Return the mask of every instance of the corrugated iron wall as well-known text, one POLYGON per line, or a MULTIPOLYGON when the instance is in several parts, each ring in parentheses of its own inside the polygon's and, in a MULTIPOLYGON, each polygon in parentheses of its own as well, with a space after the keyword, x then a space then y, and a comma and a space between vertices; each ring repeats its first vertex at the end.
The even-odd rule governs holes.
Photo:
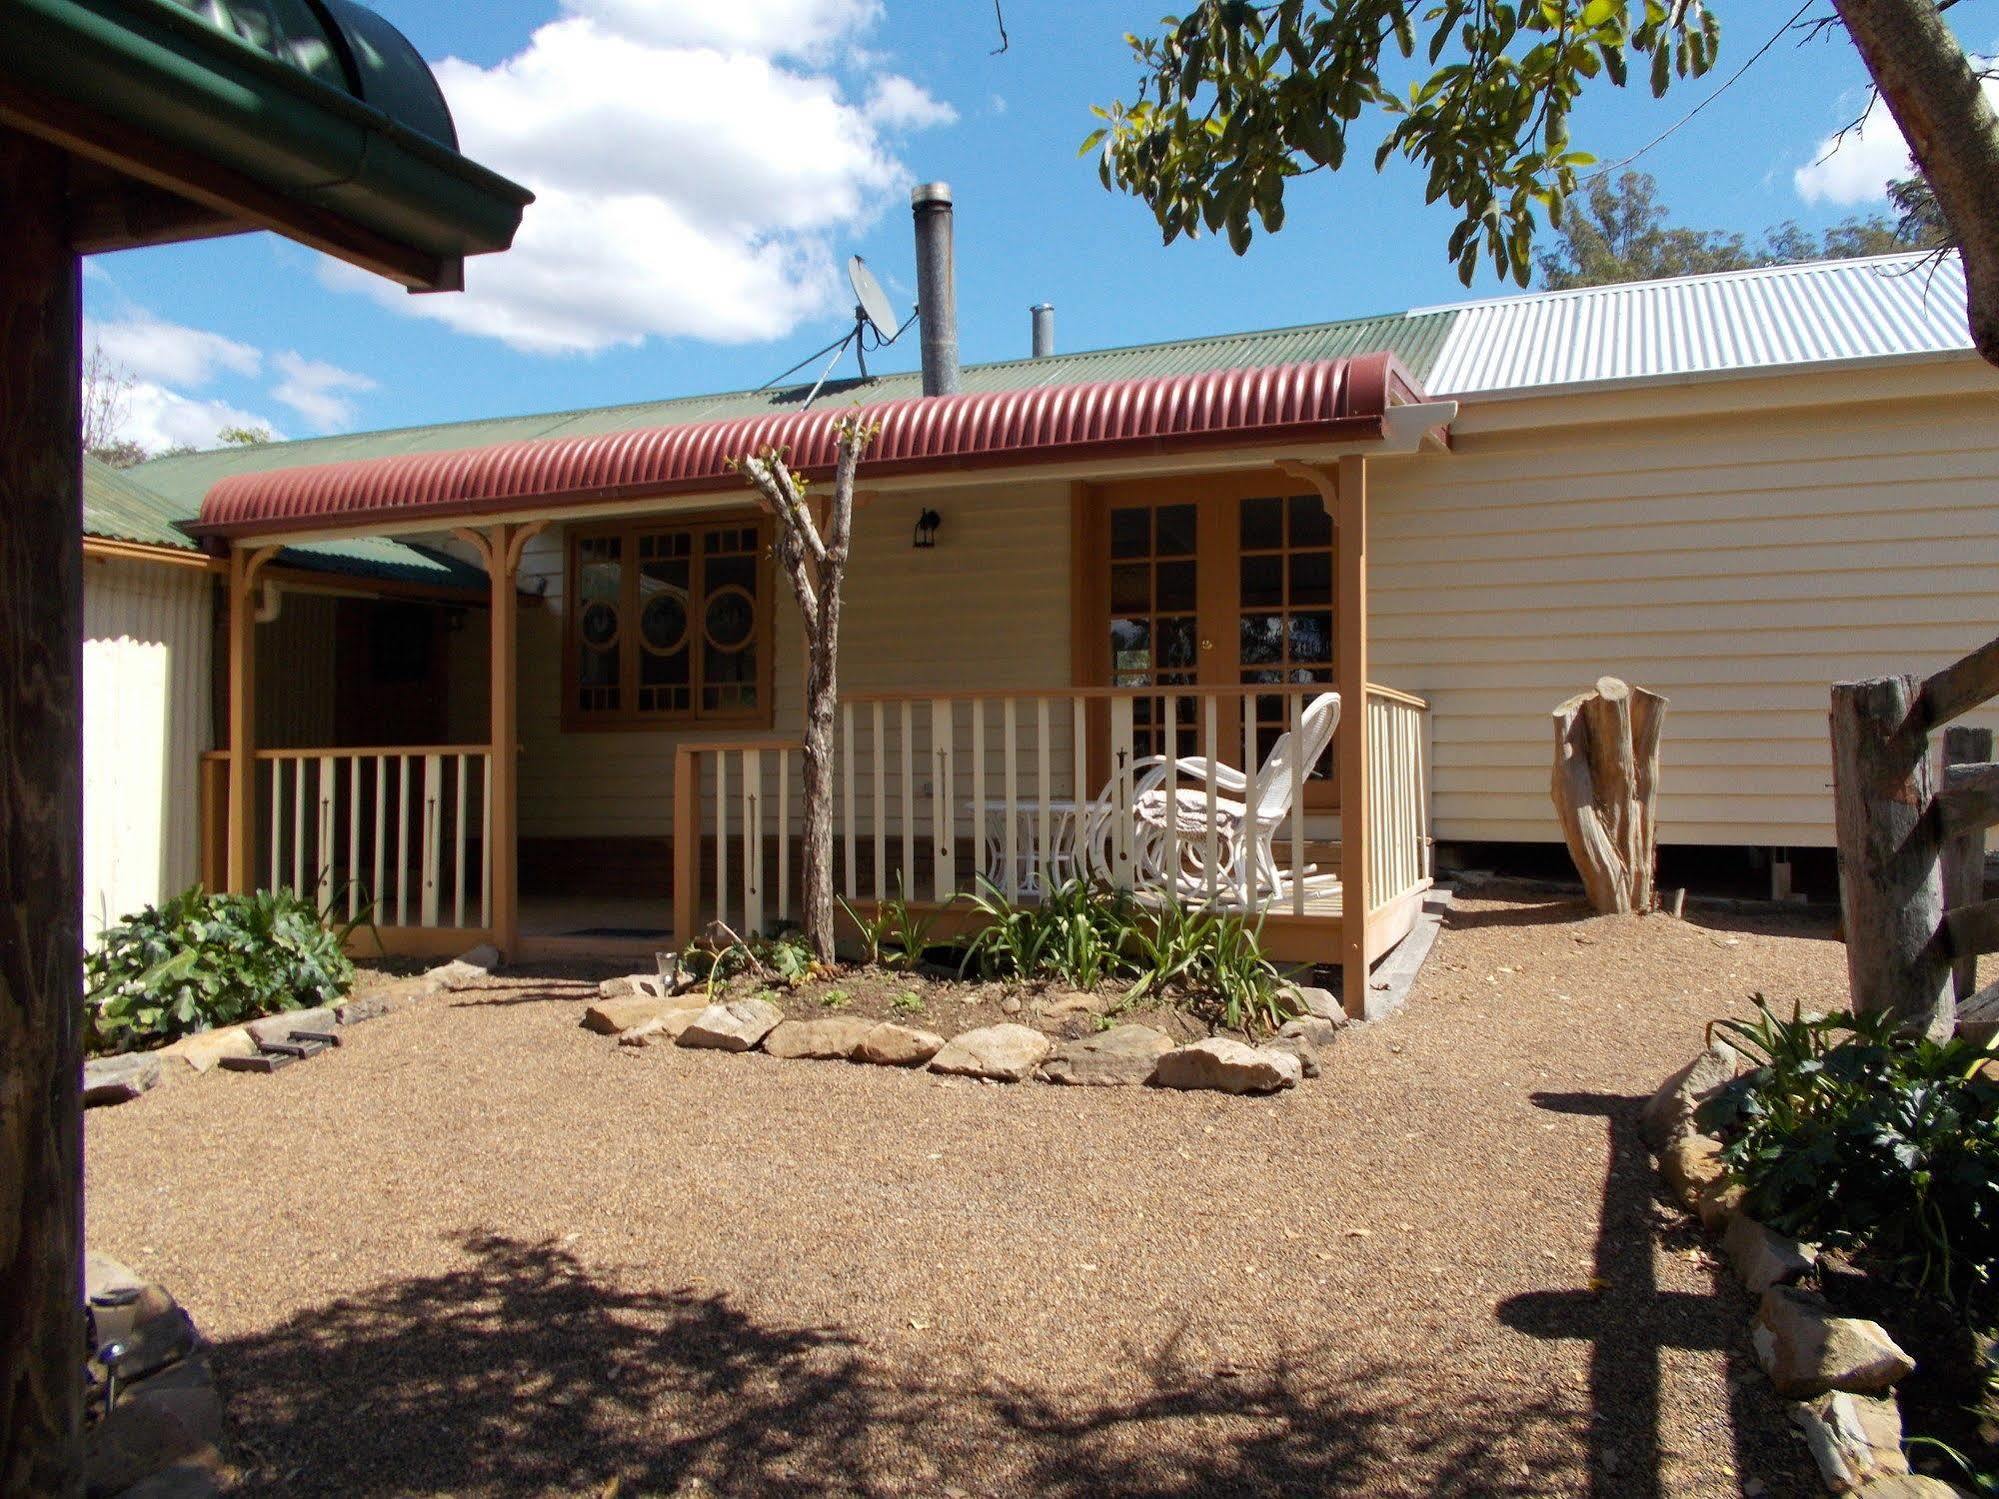
POLYGON ((84 717, 85 939, 92 940, 103 925, 191 884, 198 876, 198 762, 211 741, 211 579, 199 569, 89 558, 85 571, 84 717))

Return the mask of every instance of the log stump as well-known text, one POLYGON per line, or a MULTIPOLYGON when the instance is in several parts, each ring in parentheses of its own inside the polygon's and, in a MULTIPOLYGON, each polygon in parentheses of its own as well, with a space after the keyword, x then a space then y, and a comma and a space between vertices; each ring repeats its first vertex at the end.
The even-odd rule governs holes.
POLYGON ((1647 912, 1655 908, 1656 812, 1660 738, 1668 699, 1613 677, 1602 677, 1593 690, 1564 701, 1553 712, 1555 748, 1551 793, 1568 847, 1594 909, 1604 913, 1647 912))

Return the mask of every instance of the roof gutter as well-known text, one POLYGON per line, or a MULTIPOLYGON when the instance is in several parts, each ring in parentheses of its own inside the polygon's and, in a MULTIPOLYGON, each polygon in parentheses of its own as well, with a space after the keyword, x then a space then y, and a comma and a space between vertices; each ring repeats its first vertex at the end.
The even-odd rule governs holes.
POLYGON ((270 197, 269 207, 250 204, 248 226, 279 228, 420 290, 462 286, 462 257, 506 249, 533 194, 381 111, 162 0, 10 0, 0 7, 0 119, 201 204, 242 209, 246 182, 270 197), (363 231, 353 243, 337 244, 342 221, 363 231), (369 235, 384 243, 371 257, 369 235))

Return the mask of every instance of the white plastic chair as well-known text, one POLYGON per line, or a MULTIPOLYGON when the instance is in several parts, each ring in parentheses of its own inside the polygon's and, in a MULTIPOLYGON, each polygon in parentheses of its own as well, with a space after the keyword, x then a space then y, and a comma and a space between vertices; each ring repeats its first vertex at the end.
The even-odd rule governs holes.
MULTIPOLYGON (((1304 781, 1332 741, 1341 710, 1341 695, 1332 691, 1311 699, 1301 714, 1298 730, 1282 733, 1254 777, 1199 756, 1174 760, 1173 868, 1168 869, 1167 757, 1149 756, 1135 762, 1130 806, 1121 809, 1113 804, 1111 787, 1093 805, 1087 829, 1079 839, 1094 873, 1110 877, 1118 820, 1128 818, 1132 860, 1131 880, 1135 889, 1167 889, 1182 897, 1205 898, 1212 889, 1221 897, 1249 895, 1254 901, 1282 894, 1286 877, 1275 859, 1274 836, 1288 821, 1304 781), (1214 859, 1209 861, 1207 782, 1216 787, 1214 859)), ((1293 873, 1300 880, 1314 872, 1308 866, 1293 873)))

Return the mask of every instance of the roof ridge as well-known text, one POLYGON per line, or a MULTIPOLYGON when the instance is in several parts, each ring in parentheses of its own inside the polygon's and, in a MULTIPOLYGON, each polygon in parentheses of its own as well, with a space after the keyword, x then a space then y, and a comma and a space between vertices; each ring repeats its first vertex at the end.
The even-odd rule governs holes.
MULTIPOLYGON (((318 444, 398 436, 446 427, 470 431, 495 425, 544 421, 549 427, 535 436, 545 439, 559 436, 558 427, 579 417, 601 418, 620 412, 680 404, 713 404, 765 394, 808 390, 808 381, 785 386, 766 386, 665 396, 545 412, 530 411, 351 431, 258 444, 260 450, 294 450, 318 444)), ((965 371, 1010 370, 1032 365, 1045 366, 1174 348, 1199 348, 1241 339, 1274 340, 1301 333, 1336 330, 1375 322, 1399 321, 1456 312, 1457 308, 1447 307, 1312 321, 1077 350, 1050 355, 981 361, 963 366, 965 371)), ((148 459, 140 468, 159 465, 163 473, 198 460, 210 459, 226 448, 211 448, 148 459)), ((847 390, 888 380, 920 380, 920 370, 883 372, 842 387, 847 390)))
POLYGON ((1522 303, 1621 294, 1667 286, 1752 280, 1904 262, 1913 266, 1940 253, 1935 249, 1890 252, 1871 256, 1838 257, 1642 279, 1556 289, 1531 290, 1413 309, 1409 315, 1469 311, 1522 303))

